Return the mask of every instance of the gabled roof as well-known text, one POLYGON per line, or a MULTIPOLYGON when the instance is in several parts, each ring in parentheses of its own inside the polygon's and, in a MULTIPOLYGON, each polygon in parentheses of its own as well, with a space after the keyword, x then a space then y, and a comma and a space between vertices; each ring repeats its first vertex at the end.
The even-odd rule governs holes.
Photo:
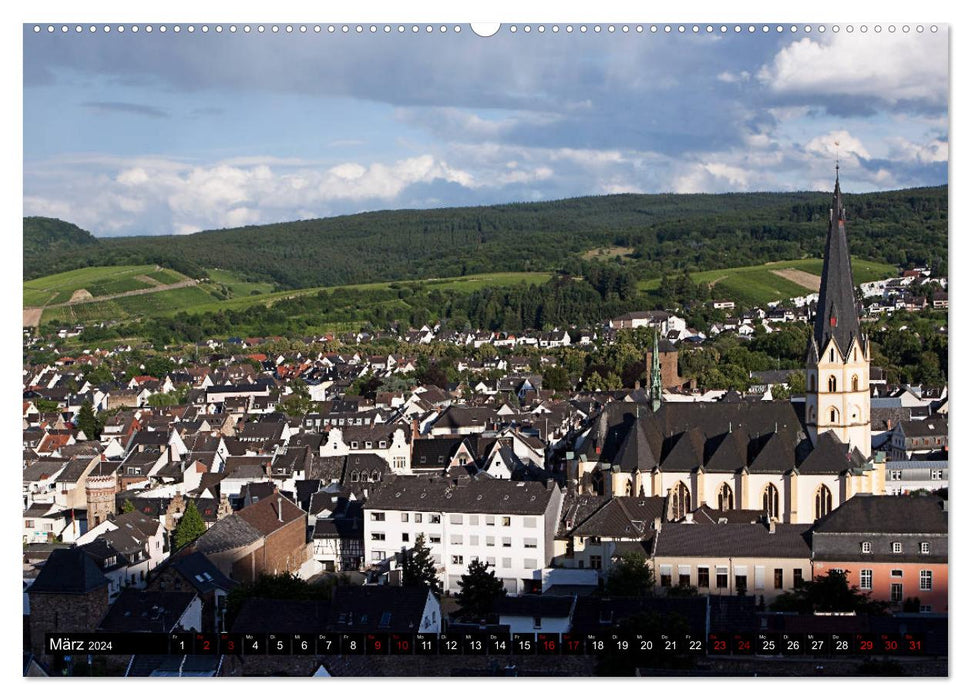
POLYGON ((195 550, 205 553, 212 553, 241 547, 259 541, 263 535, 261 531, 235 513, 216 522, 194 542, 195 550))
POLYGON ((194 592, 184 592, 137 590, 128 588, 123 590, 99 626, 99 630, 111 632, 145 632, 166 633, 174 630, 179 620, 186 612, 190 605, 197 597, 194 592))
POLYGON ((329 614, 327 626, 329 630, 353 632, 417 632, 422 622, 422 616, 429 597, 429 588, 421 586, 410 587, 386 586, 341 586, 336 588, 329 614))
POLYGON ((815 524, 813 531, 819 533, 879 533, 896 534, 919 533, 948 534, 948 515, 944 508, 942 499, 931 496, 875 496, 859 494, 848 500, 815 524))
POLYGON ((268 535, 293 521, 306 518, 306 513, 287 498, 278 494, 269 498, 257 502, 238 511, 237 516, 251 525, 263 535, 268 535))
POLYGON ((608 501, 573 530, 571 535, 582 537, 602 537, 632 539, 649 538, 653 533, 653 524, 656 518, 663 518, 665 513, 665 497, 632 497, 614 497, 608 501))
POLYGON ((107 587, 109 582, 95 563, 84 551, 78 548, 56 549, 51 553, 30 589, 31 593, 55 593, 82 594, 101 587, 107 587))
POLYGON ((654 556, 659 557, 695 556, 759 558, 810 558, 809 525, 776 524, 774 534, 765 524, 734 523, 707 525, 676 523, 667 523, 655 535, 654 556))
POLYGON ((722 473, 735 473, 747 464, 748 438, 739 430, 733 430, 729 432, 711 439, 707 441, 706 448, 711 451, 705 462, 705 472, 722 473))
POLYGON ((171 561, 172 568, 179 572, 199 593, 206 593, 213 590, 231 591, 238 586, 236 582, 226 576, 201 552, 193 552, 184 556, 180 556, 171 561))
POLYGON ((816 446, 798 466, 799 473, 804 475, 813 474, 841 474, 851 469, 858 469, 862 467, 865 461, 859 451, 854 448, 852 452, 848 451, 848 445, 841 443, 832 431, 825 431, 818 436, 816 446))

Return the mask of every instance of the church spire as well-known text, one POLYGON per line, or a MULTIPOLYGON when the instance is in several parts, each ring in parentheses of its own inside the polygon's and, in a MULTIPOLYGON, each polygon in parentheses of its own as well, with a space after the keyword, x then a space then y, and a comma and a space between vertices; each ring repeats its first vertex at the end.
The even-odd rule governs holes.
POLYGON ((816 352, 821 353, 831 338, 835 340, 840 352, 845 356, 853 340, 858 339, 863 347, 860 331, 845 225, 845 214, 839 182, 837 160, 837 172, 830 216, 829 230, 825 247, 823 268, 815 319, 813 336, 816 352))
POLYGON ((651 396, 652 410, 656 412, 660 407, 663 388, 662 383, 659 355, 658 332, 655 328, 653 347, 651 368, 651 387, 650 394, 651 396))

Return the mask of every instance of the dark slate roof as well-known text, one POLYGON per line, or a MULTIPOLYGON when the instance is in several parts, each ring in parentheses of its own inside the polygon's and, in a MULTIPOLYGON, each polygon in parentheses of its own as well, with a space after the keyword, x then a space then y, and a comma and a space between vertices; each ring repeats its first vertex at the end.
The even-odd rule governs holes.
POLYGON ((423 587, 371 586, 340 587, 335 590, 333 602, 328 617, 328 630, 354 632, 415 632, 419 629, 430 589, 423 587))
POLYGON ((429 469, 444 470, 454 453, 465 440, 460 437, 448 437, 444 438, 423 438, 412 441, 412 468, 416 470, 429 469))
POLYGON ((834 339, 841 353, 845 356, 853 339, 857 339, 862 345, 849 252, 845 228, 845 211, 837 178, 833 198, 828 235, 825 246, 824 261, 815 321, 813 339, 816 344, 816 352, 822 352, 829 340, 834 339))
POLYGON ((576 598, 571 596, 524 595, 519 597, 509 596, 504 596, 495 600, 492 607, 493 614, 510 616, 547 617, 571 617, 576 598))
POLYGON ((436 429, 449 429, 456 430, 460 428, 474 427, 484 427, 489 424, 501 422, 500 418, 493 408, 485 407, 449 406, 434 423, 432 427, 436 429))
POLYGON ((330 457, 315 457, 312 461, 310 470, 308 470, 307 476, 311 478, 319 479, 326 484, 335 481, 340 481, 343 475, 344 457, 340 456, 334 456, 330 457))
POLYGON ((368 511, 386 509, 418 511, 430 511, 437 510, 463 513, 492 513, 528 515, 543 515, 554 492, 537 482, 517 482, 487 478, 459 478, 453 479, 398 476, 390 477, 380 484, 369 497, 365 507, 368 511))
POLYGON ((557 536, 566 536, 579 524, 583 522, 604 505, 610 498, 609 496, 580 494, 568 492, 564 497, 557 529, 557 536))
POLYGON ((284 633, 301 633, 318 632, 326 629, 327 621, 330 614, 331 603, 326 600, 291 600, 256 598, 250 598, 244 602, 232 626, 232 632, 237 634, 284 633))
POLYGON ((226 576, 201 552, 193 552, 184 556, 180 556, 171 561, 172 568, 179 572, 199 593, 206 593, 213 590, 232 591, 238 584, 226 576))
POLYGON ((262 537, 262 532, 235 513, 215 523, 194 542, 195 550, 205 553, 212 553, 232 549, 250 544, 257 541, 262 537))
POLYGON ((852 469, 860 469, 866 461, 855 447, 852 452, 848 452, 846 444, 839 442, 832 431, 827 431, 819 435, 816 446, 798 466, 799 474, 840 474, 852 469))
POLYGON ((592 536, 631 539, 638 539, 651 536, 655 518, 663 518, 665 513, 665 497, 614 497, 608 501, 598 510, 573 530, 573 536, 587 537, 592 536))
POLYGON ((83 594, 103 586, 107 586, 109 582, 92 559, 80 548, 58 549, 51 552, 47 560, 30 589, 31 592, 83 594))
POLYGON ((308 479, 306 480, 298 480, 295 482, 296 492, 296 498, 298 503, 304 510, 308 510, 311 499, 314 494, 321 490, 324 484, 320 479, 308 479))
POLYGON ((713 525, 718 524, 723 519, 730 523, 750 524, 760 522, 765 514, 760 510, 744 510, 740 509, 720 510, 714 509, 706 505, 702 505, 692 513, 694 522, 700 525, 712 524, 713 525))
POLYGON ((724 557, 810 558, 809 525, 776 524, 773 534, 765 524, 737 524, 707 525, 676 523, 667 523, 655 536, 654 554, 658 557, 699 556, 724 557))
POLYGON ((913 534, 933 533, 948 534, 948 514, 943 508, 943 500, 933 496, 874 496, 859 494, 845 502, 815 524, 814 531, 821 533, 862 533, 913 534))
POLYGON ((948 420, 944 417, 936 417, 923 420, 909 420, 898 424, 906 438, 948 436, 948 420))
POLYGON ((155 591, 123 589, 99 626, 100 630, 110 632, 144 632, 167 633, 174 629, 179 619, 197 596, 192 592, 155 591))
POLYGON ((295 520, 306 518, 306 513, 288 499, 278 494, 241 509, 235 515, 249 524, 263 535, 268 535, 295 520))

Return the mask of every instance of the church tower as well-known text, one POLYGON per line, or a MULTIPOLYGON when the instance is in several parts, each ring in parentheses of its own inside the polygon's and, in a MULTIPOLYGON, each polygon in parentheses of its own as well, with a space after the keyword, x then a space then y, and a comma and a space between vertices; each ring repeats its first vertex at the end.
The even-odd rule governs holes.
POLYGON ((808 345, 807 360, 806 424, 811 441, 815 445, 820 434, 830 430, 842 442, 856 448, 867 458, 871 456, 869 382, 870 349, 869 340, 861 334, 845 228, 845 215, 839 183, 837 172, 813 333, 808 345))

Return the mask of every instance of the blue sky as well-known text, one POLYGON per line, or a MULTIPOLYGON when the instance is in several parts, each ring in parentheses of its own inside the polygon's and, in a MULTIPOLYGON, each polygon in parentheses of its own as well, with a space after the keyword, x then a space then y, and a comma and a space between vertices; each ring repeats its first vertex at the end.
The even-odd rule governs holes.
POLYGON ((502 30, 491 38, 476 37, 464 24, 460 33, 365 32, 307 33, 223 33, 154 32, 46 32, 24 27, 24 215, 56 216, 100 235, 166 234, 385 209, 483 204, 626 192, 705 192, 830 189, 836 141, 840 141, 841 183, 849 193, 947 183, 948 137, 948 39, 946 25, 935 33, 789 32, 747 33, 670 33, 603 31, 539 32, 535 23, 530 32, 502 30))

